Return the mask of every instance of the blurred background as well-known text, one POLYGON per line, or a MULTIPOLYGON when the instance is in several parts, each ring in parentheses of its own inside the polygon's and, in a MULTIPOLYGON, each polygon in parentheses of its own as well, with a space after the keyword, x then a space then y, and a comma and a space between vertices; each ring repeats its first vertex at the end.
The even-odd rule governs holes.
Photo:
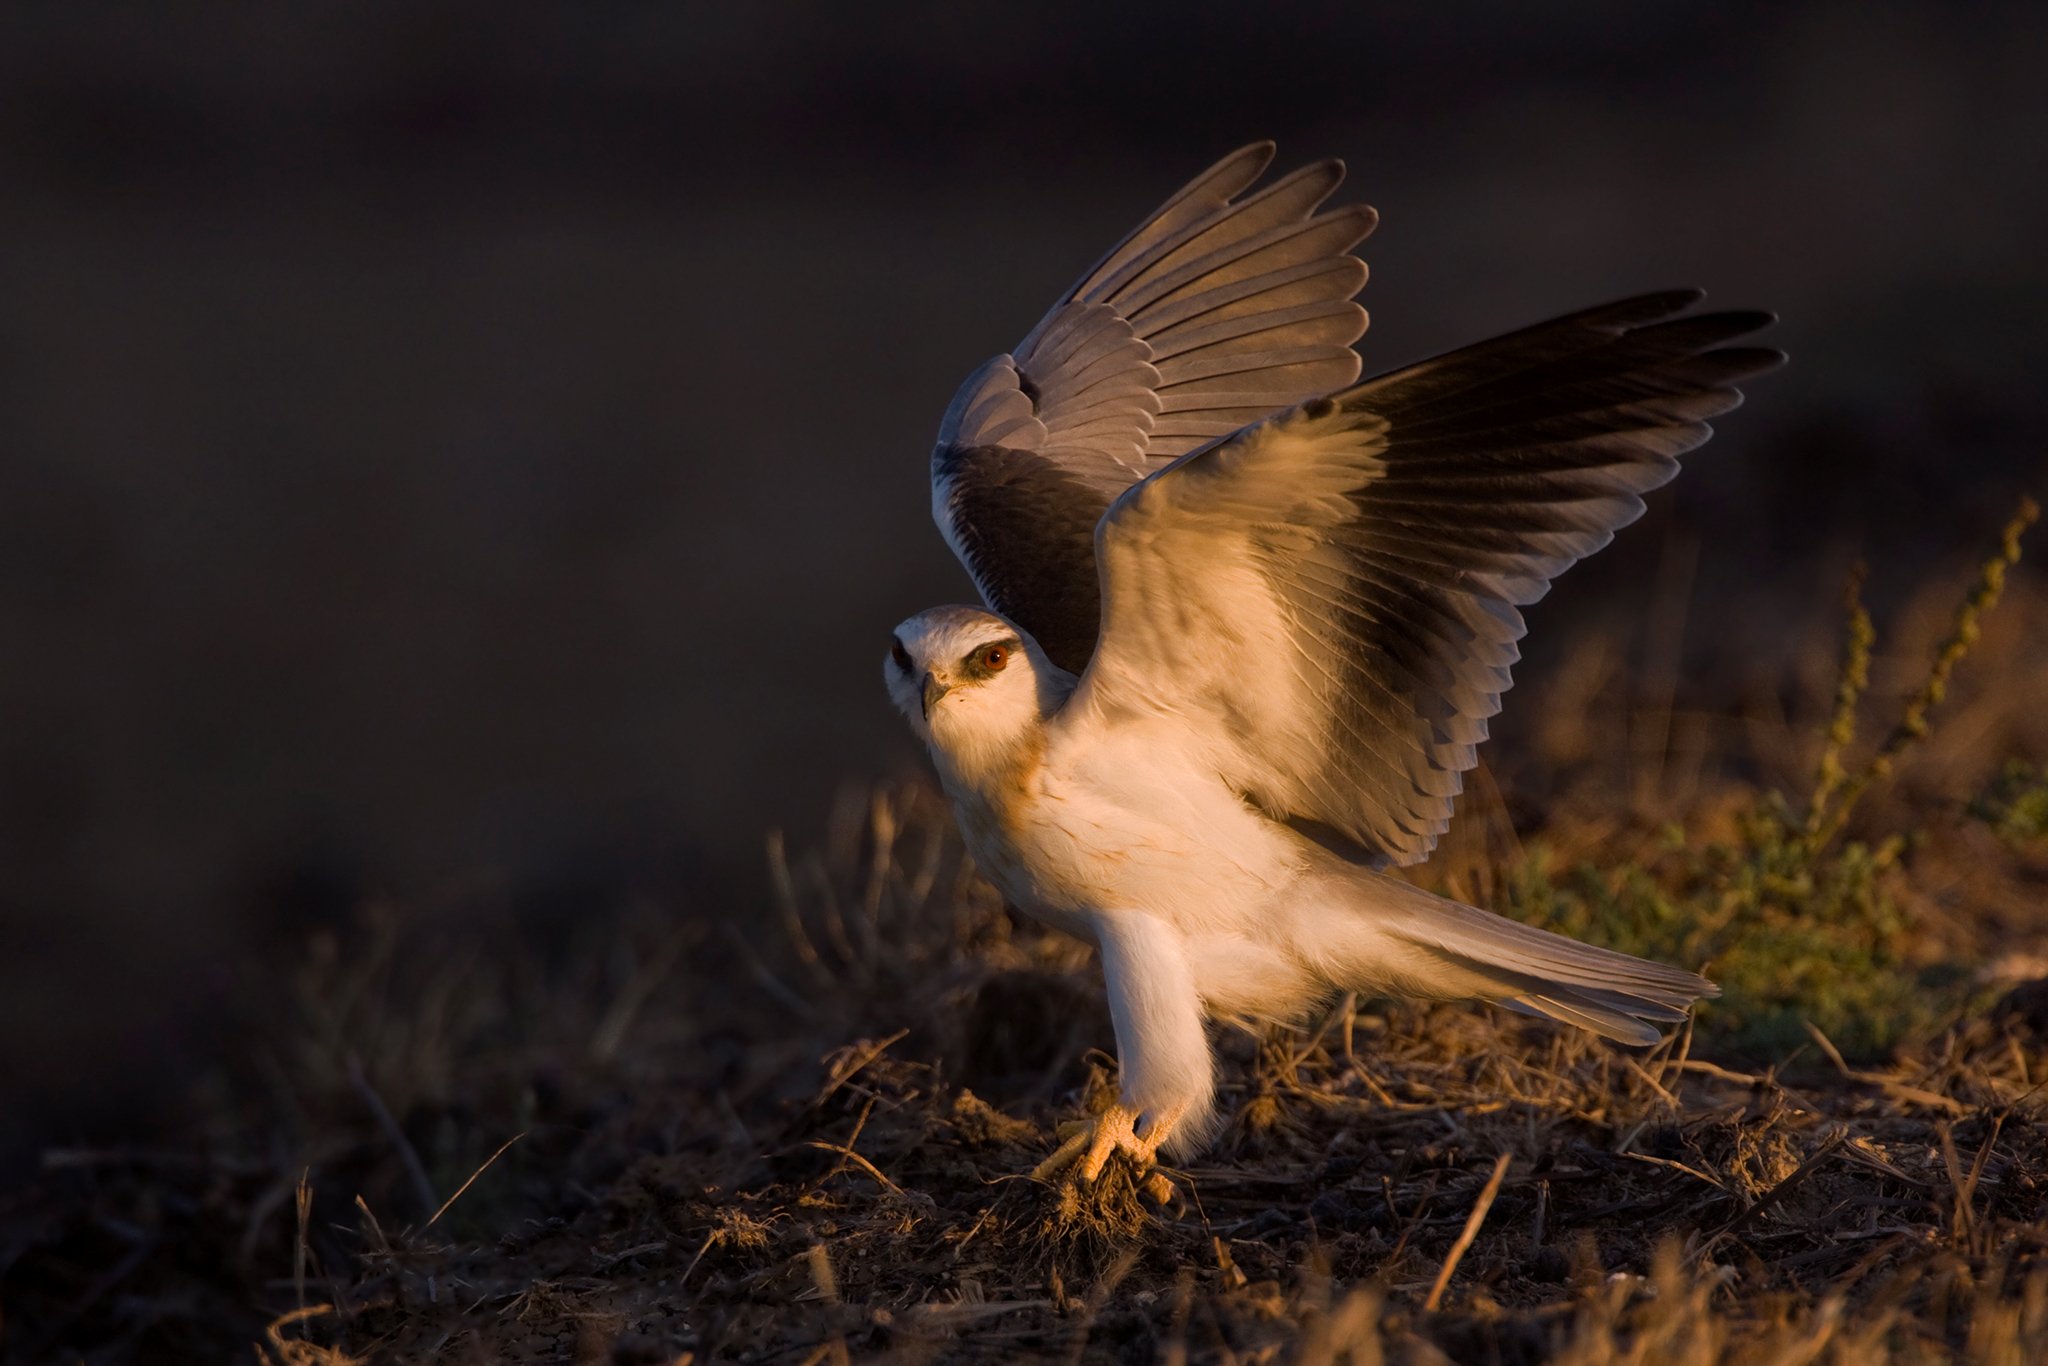
POLYGON ((0 1175, 24 1169, 43 1144, 145 1140, 162 1106, 206 1061, 230 983, 371 899, 438 909, 524 936, 651 902, 683 917, 759 916, 765 832, 816 830, 838 790, 922 764, 880 689, 887 630, 915 609, 972 593, 929 524, 924 462, 943 406, 970 368, 1016 341, 1081 269, 1181 181, 1245 140, 1278 137, 1283 165, 1337 154, 1383 222, 1370 242, 1368 372, 1631 291, 1699 283, 1721 303, 1777 309, 1793 366, 1764 382, 1644 522, 1534 613, 1526 680, 1576 631, 1607 630, 1630 652, 1678 598, 1683 687, 1770 664, 1833 612, 1843 563, 1867 554, 1877 606, 1987 537, 2048 453, 2046 10, 2037 5, 1721 4, 1168 6, 339 4, 284 6, 13 5, 0 12, 0 1175))

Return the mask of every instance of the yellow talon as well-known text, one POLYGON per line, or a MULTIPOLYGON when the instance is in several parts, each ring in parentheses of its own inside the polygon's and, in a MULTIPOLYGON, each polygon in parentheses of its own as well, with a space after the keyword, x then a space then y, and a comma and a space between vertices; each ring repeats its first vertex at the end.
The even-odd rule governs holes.
POLYGON ((1154 1116, 1143 1138, 1135 1131, 1140 1112, 1120 1104, 1114 1104, 1092 1122, 1061 1125, 1057 1134, 1063 1140, 1057 1150, 1031 1172, 1034 1179, 1047 1180, 1070 1164, 1075 1165, 1077 1178, 1086 1185, 1098 1179, 1113 1152, 1124 1151, 1140 1173, 1152 1168, 1159 1146, 1171 1133, 1183 1111, 1177 1107, 1154 1116))

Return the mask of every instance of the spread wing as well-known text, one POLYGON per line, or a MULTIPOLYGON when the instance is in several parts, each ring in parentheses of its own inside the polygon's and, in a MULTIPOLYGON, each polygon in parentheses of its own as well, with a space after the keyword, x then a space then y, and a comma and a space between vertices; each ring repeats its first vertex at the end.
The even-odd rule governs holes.
POLYGON ((1702 296, 1687 292, 1646 296, 1579 313, 1391 373, 1281 414, 1182 458, 1120 496, 1097 532, 1104 606, 1099 648, 1057 724, 1076 727, 1148 714, 1170 718, 1218 771, 1265 812, 1390 864, 1420 862, 1447 827, 1456 794, 1507 688, 1524 624, 1518 608, 1541 598, 1554 578, 1643 512, 1642 495, 1675 476, 1678 456, 1709 439, 1708 420, 1741 402, 1734 384, 1783 361, 1776 350, 1724 344, 1773 321, 1761 312, 1679 316, 1702 296))
POLYGON ((1344 173, 1336 160, 1311 165, 1247 195, 1273 157, 1273 144, 1262 142, 1233 153, 1185 186, 1088 271, 1018 347, 977 369, 957 393, 943 423, 932 463, 934 516, 990 607, 1029 630, 1056 663, 1079 673, 1095 644, 1100 610, 1093 533, 1102 514, 1122 491, 1196 446, 1356 379, 1360 364, 1352 347, 1368 320, 1353 298, 1366 279, 1365 265, 1347 253, 1377 222, 1363 204, 1320 211, 1344 173))

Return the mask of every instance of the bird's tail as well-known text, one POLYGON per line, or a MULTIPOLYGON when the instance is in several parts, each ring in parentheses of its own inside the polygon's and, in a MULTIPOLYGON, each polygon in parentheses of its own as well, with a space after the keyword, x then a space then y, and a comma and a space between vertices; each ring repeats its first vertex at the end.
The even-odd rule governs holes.
POLYGON ((1619 1042, 1644 1046, 1660 1041, 1660 1027, 1682 1022, 1692 1001, 1719 995, 1718 986, 1699 975, 1564 937, 1434 895, 1392 877, 1345 865, 1324 883, 1338 894, 1348 926, 1326 939, 1323 968, 1341 987, 1369 987, 1435 999, 1479 998, 1582 1027, 1619 1042))

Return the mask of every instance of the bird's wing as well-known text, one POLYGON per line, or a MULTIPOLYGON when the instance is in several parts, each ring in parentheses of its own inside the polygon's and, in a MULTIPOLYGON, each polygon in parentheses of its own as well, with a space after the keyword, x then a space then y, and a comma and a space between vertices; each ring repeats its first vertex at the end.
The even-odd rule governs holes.
POLYGON ((1643 511, 1642 495, 1674 477, 1678 456, 1709 438, 1708 420, 1741 402, 1735 383, 1781 362, 1778 351, 1726 343, 1773 321, 1764 313, 1682 314, 1702 296, 1688 292, 1644 296, 1572 315, 1400 370, 1290 410, 1185 456, 1118 497, 1096 532, 1104 612, 1098 650, 1056 725, 1073 729, 1152 715, 1181 728, 1202 759, 1264 811, 1377 863, 1408 864, 1425 858, 1442 832, 1517 658, 1523 606, 1643 511))
POLYGON ((1029 630, 1056 663, 1078 673, 1097 639, 1099 596, 1093 541, 1096 522, 1120 492, 1194 447, 1311 396, 1350 384, 1360 371, 1352 344, 1366 329, 1366 314, 1352 299, 1367 277, 1364 264, 1347 253, 1377 222, 1366 205, 1320 210, 1344 174, 1336 160, 1308 166, 1247 195, 1274 156, 1272 144, 1241 148, 1186 185, 1089 270, 1013 352, 993 358, 967 379, 948 409, 932 459, 933 515, 990 607, 1029 630))

